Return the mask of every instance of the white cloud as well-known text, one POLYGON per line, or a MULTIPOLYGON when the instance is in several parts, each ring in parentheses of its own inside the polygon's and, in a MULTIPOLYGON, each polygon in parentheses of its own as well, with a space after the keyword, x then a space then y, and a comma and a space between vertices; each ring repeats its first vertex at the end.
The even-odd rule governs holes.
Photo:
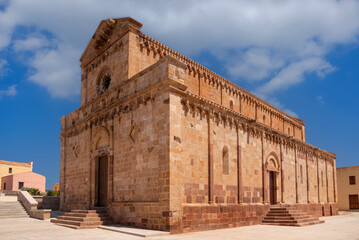
POLYGON ((0 90, 0 99, 3 96, 15 96, 17 94, 16 85, 12 85, 10 86, 5 90, 0 90))
POLYGON ((244 52, 243 56, 237 56, 236 58, 232 57, 233 61, 227 65, 228 70, 230 75, 235 76, 242 77, 243 79, 255 81, 259 80, 263 80, 271 75, 273 71, 279 68, 284 64, 283 60, 277 57, 271 55, 271 53, 268 49, 252 48, 244 52))
POLYGON ((257 89, 256 93, 261 96, 270 94, 280 90, 285 90, 291 86, 297 84, 305 80, 305 74, 316 73, 319 77, 323 77, 327 74, 335 70, 335 68, 329 63, 322 59, 317 57, 312 58, 304 59, 290 64, 282 69, 276 76, 271 79, 265 84, 257 89))
POLYGON ((357 42, 359 31, 359 1, 353 0, 340 1, 332 0, 308 0, 302 1, 260 0, 256 1, 248 0, 239 1, 235 0, 220 1, 214 0, 181 1, 153 0, 122 1, 110 0, 106 1, 86 0, 71 1, 67 0, 59 1, 37 0, 27 1, 13 0, 5 10, 0 13, 0 50, 9 47, 16 26, 32 27, 38 32, 44 30, 50 32, 56 40, 51 49, 44 49, 47 45, 46 39, 29 36, 23 40, 15 40, 13 47, 19 52, 25 50, 34 52, 34 61, 29 63, 35 74, 30 74, 30 80, 46 88, 54 97, 68 97, 75 94, 79 94, 80 80, 78 60, 101 19, 130 16, 143 23, 143 32, 191 57, 203 50, 219 53, 217 57, 225 63, 228 71, 235 80, 236 77, 261 84, 256 91, 268 95, 279 90, 284 90, 305 80, 306 74, 314 73, 323 77, 335 68, 325 57, 337 44, 351 44, 357 42))
POLYGON ((266 101, 275 107, 279 109, 289 115, 293 117, 298 118, 298 116, 295 112, 290 109, 289 109, 283 104, 278 101, 279 100, 273 97, 270 98, 265 98, 266 101))
POLYGON ((6 75, 6 73, 7 73, 9 69, 8 68, 8 64, 6 60, 4 59, 0 59, 0 80, 2 76, 6 75))
POLYGON ((32 36, 25 39, 19 39, 14 41, 13 46, 13 47, 15 51, 34 51, 39 50, 46 47, 49 47, 51 43, 50 42, 46 37, 42 36, 32 36))
POLYGON ((318 103, 322 104, 326 103, 325 102, 322 96, 317 96, 317 99, 318 103))
POLYGON ((70 97, 79 93, 81 84, 79 64, 78 63, 78 56, 82 53, 78 50, 74 49, 70 46, 61 44, 55 49, 47 49, 38 51, 30 62, 30 66, 34 71, 29 78, 29 80, 47 89, 53 97, 65 98, 70 97))

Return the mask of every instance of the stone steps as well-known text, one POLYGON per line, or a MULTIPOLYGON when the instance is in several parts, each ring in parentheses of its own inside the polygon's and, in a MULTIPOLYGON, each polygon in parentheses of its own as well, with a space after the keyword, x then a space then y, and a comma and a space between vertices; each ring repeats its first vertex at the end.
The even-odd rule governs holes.
POLYGON ((28 214, 20 202, 16 201, 12 202, 0 202, 0 217, 1 219, 8 218, 29 218, 29 216, 28 214))
POLYGON ((51 223, 52 222, 61 226, 68 227, 76 229, 81 229, 96 228, 101 225, 106 225, 111 224, 113 223, 105 208, 97 208, 99 209, 87 210, 71 210, 71 212, 67 212, 64 216, 60 216, 56 219, 51 219, 51 223))
POLYGON ((272 206, 264 219, 263 218, 262 224, 269 225, 292 226, 306 226, 316 224, 324 223, 325 222, 309 215, 305 214, 300 210, 295 209, 295 207, 285 206, 273 206, 273 208, 272 206))

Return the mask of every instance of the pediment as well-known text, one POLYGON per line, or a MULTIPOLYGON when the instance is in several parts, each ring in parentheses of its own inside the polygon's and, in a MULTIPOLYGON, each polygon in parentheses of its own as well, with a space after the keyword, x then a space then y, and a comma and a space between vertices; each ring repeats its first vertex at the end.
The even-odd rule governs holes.
POLYGON ((80 59, 82 65, 86 65, 87 62, 99 54, 103 51, 120 36, 125 32, 130 31, 139 32, 142 24, 133 19, 129 17, 122 18, 110 19, 102 20, 88 44, 83 54, 80 59))

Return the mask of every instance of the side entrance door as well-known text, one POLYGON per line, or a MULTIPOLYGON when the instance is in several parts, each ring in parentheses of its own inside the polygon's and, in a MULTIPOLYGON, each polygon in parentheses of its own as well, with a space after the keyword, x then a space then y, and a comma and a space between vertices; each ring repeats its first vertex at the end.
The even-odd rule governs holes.
POLYGON ((358 195, 349 195, 349 208, 352 209, 359 209, 359 202, 358 195))
POLYGON ((270 200, 270 204, 272 205, 276 204, 276 185, 275 172, 271 171, 269 173, 269 190, 270 200))

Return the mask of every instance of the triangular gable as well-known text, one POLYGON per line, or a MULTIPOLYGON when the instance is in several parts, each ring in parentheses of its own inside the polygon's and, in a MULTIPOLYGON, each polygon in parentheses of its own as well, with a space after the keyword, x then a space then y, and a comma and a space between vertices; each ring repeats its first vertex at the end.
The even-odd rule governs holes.
POLYGON ((124 18, 120 18, 112 19, 111 18, 101 21, 93 36, 89 42, 85 50, 80 59, 81 63, 84 65, 91 59, 100 52, 102 52, 108 46, 116 40, 118 36, 122 36, 120 34, 128 31, 132 31, 139 32, 142 24, 133 19, 129 17, 124 18))

